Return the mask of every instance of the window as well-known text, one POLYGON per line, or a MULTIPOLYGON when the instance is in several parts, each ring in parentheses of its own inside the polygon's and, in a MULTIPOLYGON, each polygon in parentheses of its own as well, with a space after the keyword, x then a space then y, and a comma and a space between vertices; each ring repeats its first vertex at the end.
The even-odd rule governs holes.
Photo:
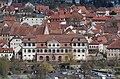
POLYGON ((61 52, 63 52, 63 49, 61 49, 61 52))
POLYGON ((76 52, 76 49, 74 49, 74 52, 76 52))
POLYGON ((80 46, 80 43, 78 43, 78 46, 80 46))
POLYGON ((27 56, 25 55, 24 55, 25 57, 27 56))
POLYGON ((43 56, 41 56, 40 55, 39 60, 43 60, 43 56))
POLYGON ((51 46, 51 44, 47 45, 50 46, 51 46))
POLYGON ((28 41, 30 41, 30 38, 28 38, 28 41))
POLYGON ((55 53, 55 49, 53 49, 53 53, 55 53))
POLYGON ((85 43, 82 43, 82 46, 85 46, 85 43))
POLYGON ((76 46, 76 43, 73 43, 73 46, 76 46))
POLYGON ((30 58, 30 55, 29 56, 30 58))
POLYGON ((28 42, 28 46, 31 46, 30 42, 29 44, 28 42))
POLYGON ((40 45, 43 46, 43 44, 40 45))
POLYGON ((78 41, 80 41, 80 38, 78 38, 78 41))
POLYGON ((28 48, 28 52, 31 52, 30 48, 29 50, 28 48))
POLYGON ((35 46, 35 43, 32 43, 32 46, 35 46))
POLYGON ((47 49, 45 49, 44 52, 47 52, 47 49))
POLYGON ((35 52, 34 48, 32 51, 33 52, 35 52))
POLYGON ((39 49, 37 49, 37 52, 39 52, 39 49))
POLYGON ((59 46, 59 44, 56 45, 59 46))
POLYGON ((85 52, 84 48, 82 51, 83 52, 85 52))
POLYGON ((52 45, 55 46, 55 44, 52 45))
POLYGON ((41 50, 40 48, 40 52, 43 52, 42 48, 41 50))
POLYGON ((26 43, 24 43, 24 46, 26 46, 26 43))
POLYGON ((66 48, 65 50, 66 54, 68 51, 66 48))
POLYGON ((80 56, 79 54, 78 56, 80 56))
POLYGON ((67 44, 64 44, 64 46, 67 46, 67 44))
POLYGON ((83 54, 82 56, 84 56, 83 54))
POLYGON ((78 52, 80 52, 80 49, 78 49, 78 52))
POLYGON ((59 49, 57 49, 57 52, 59 52, 59 49))

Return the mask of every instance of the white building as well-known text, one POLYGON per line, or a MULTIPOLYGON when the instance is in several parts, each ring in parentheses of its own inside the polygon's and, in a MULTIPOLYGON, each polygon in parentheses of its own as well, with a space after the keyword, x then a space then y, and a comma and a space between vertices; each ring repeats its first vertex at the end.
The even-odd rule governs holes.
POLYGON ((6 57, 10 60, 13 56, 13 49, 11 48, 0 48, 0 57, 6 57))
POLYGON ((16 58, 18 58, 20 51, 22 47, 22 38, 19 36, 14 36, 10 41, 10 48, 13 48, 15 55, 16 58))
POLYGON ((29 37, 31 38, 28 37, 27 39, 25 38, 23 39, 22 50, 22 59, 25 60, 35 60, 36 50, 36 46, 34 36, 33 38, 29 37))
POLYGON ((42 25, 44 21, 44 18, 26 18, 20 23, 22 24, 26 23, 30 25, 30 26, 37 25, 42 25))

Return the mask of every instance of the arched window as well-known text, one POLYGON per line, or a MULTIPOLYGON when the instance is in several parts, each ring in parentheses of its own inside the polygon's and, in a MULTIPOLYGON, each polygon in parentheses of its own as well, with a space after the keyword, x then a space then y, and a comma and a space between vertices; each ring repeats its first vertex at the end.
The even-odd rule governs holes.
POLYGON ((41 56, 40 55, 39 60, 43 60, 43 56, 41 56))
POLYGON ((58 62, 59 60, 61 63, 62 59, 62 56, 59 56, 58 58, 58 62))
POLYGON ((49 56, 46 56, 46 61, 49 61, 49 56))
POLYGON ((56 60, 56 58, 53 54, 52 59, 52 60, 56 60))

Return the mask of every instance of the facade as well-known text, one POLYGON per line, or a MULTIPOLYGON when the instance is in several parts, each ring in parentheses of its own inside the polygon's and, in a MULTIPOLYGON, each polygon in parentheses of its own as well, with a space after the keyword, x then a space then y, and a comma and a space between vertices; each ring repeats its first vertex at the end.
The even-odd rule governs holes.
POLYGON ((72 53, 72 54, 76 60, 86 60, 86 56, 88 52, 88 47, 87 42, 84 36, 80 35, 75 36, 73 35, 38 35, 40 36, 36 36, 36 37, 31 39, 31 41, 26 40, 29 38, 24 39, 25 41, 23 41, 23 45, 24 45, 22 50, 23 56, 23 60, 33 60, 34 56, 36 55, 37 62, 38 61, 62 61, 69 60, 69 54, 72 53), (25 42, 29 42, 27 47, 26 45, 25 47, 25 43, 27 46, 27 43, 25 42), (29 44, 31 44, 34 46, 30 46, 29 48, 29 44), (35 47, 34 45, 35 43, 35 47))
POLYGON ((10 40, 10 44, 9 42, 10 46, 10 48, 13 48, 15 57, 18 58, 20 57, 18 57, 21 51, 22 47, 22 38, 19 36, 15 36, 10 40))
POLYGON ((116 40, 109 45, 107 47, 107 60, 111 60, 120 59, 120 39, 116 40))
POLYGON ((37 25, 42 25, 44 21, 44 18, 28 18, 24 19, 21 23, 22 24, 26 23, 30 25, 30 26, 37 25))
POLYGON ((12 58, 13 54, 13 49, 11 48, 0 48, 0 57, 6 57, 10 60, 12 58))

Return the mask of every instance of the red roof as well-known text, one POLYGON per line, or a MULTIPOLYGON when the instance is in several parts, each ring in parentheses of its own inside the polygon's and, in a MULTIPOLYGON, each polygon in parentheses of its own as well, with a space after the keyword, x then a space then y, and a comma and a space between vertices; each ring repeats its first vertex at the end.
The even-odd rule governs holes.
POLYGON ((99 45, 101 43, 97 41, 99 40, 94 40, 88 44, 93 45, 99 45))
POLYGON ((109 45, 108 46, 107 48, 110 49, 120 49, 120 39, 116 40, 109 45))
POLYGON ((11 48, 0 48, 0 53, 13 53, 13 49, 11 48))

